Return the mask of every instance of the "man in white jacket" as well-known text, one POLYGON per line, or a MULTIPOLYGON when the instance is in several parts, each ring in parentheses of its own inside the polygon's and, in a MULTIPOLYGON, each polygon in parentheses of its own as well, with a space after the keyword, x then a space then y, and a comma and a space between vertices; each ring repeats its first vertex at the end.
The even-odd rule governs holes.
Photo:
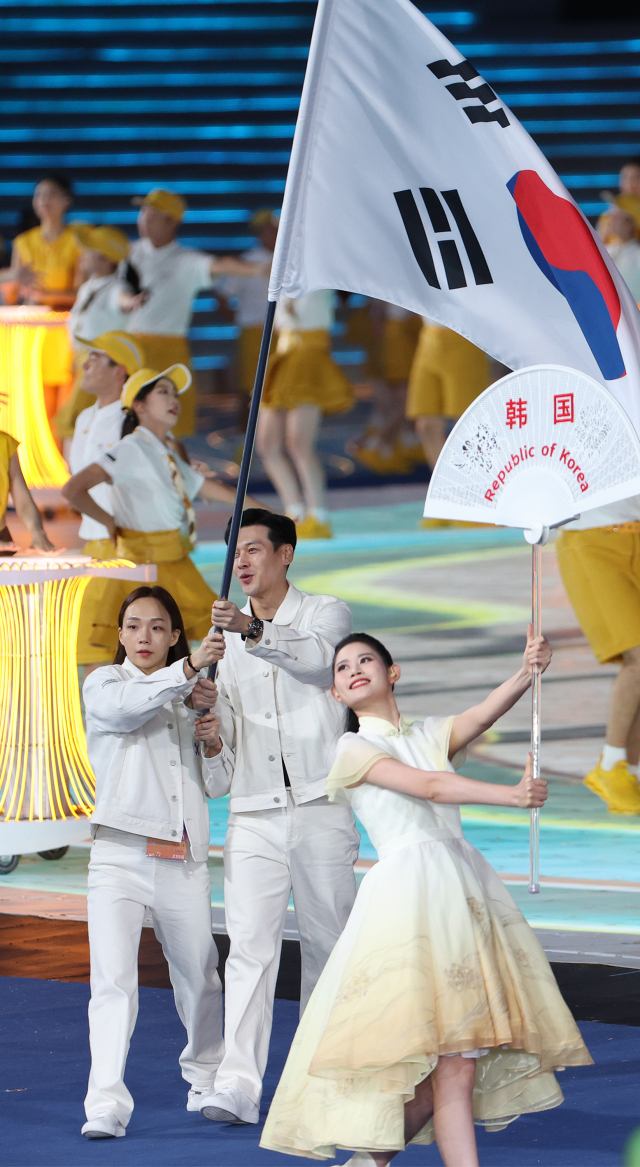
MULTIPOLYGON (((212 623, 225 629, 226 652, 216 677, 220 695, 216 707, 224 747, 210 766, 211 780, 221 795, 230 790, 230 814, 225 849, 225 909, 230 948, 225 975, 225 1055, 216 1076, 214 1092, 202 1100, 201 1113, 216 1122, 257 1123, 270 1036, 276 980, 289 896, 293 891, 302 955, 301 1010, 305 1005, 347 919, 356 895, 354 868, 360 842, 351 809, 328 803, 324 784, 344 725, 344 713, 330 695, 334 647, 353 628, 349 607, 336 597, 303 593, 286 581, 296 542, 295 523, 288 517, 250 508, 243 515, 234 572, 248 600, 242 611, 227 600, 214 603, 212 623)), ((199 694, 203 699, 211 682, 199 683, 199 694)))

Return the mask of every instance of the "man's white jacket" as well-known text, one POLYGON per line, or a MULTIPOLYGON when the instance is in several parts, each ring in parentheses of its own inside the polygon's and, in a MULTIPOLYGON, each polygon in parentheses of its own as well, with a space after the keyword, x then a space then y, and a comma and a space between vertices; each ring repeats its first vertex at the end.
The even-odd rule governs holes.
MULTIPOLYGON (((336 597, 303 593, 290 584, 286 595, 272 621, 265 621, 262 638, 258 644, 231 632, 225 635, 227 650, 216 675, 220 695, 216 707, 225 746, 217 759, 210 760, 211 776, 218 794, 231 793, 230 810, 235 812, 271 809, 284 803, 283 761, 286 768, 296 803, 308 802, 325 795, 325 780, 333 762, 337 742, 345 727, 345 707, 337 703, 330 693, 335 645, 353 629, 350 608, 336 597)), ((251 615, 249 601, 242 610, 251 615)))
POLYGON ((193 689, 196 678, 187 680, 181 660, 148 676, 126 659, 123 664, 102 667, 89 674, 83 685, 89 757, 96 776, 96 805, 91 821, 94 827, 99 824, 142 835, 174 841, 180 840, 186 827, 193 857, 197 862, 206 861, 209 849, 209 820, 206 795, 213 786, 210 760, 196 754, 194 748, 194 723, 196 714, 183 703, 193 689))

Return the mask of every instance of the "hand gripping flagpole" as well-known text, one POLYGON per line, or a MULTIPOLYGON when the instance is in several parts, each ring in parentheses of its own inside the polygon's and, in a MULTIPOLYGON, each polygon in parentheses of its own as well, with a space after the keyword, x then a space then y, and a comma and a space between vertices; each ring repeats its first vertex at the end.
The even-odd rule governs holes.
MULTIPOLYGON (((541 673, 538 666, 534 666, 532 681, 532 719, 531 740, 533 779, 540 778, 541 710, 541 673)), ((539 541, 532 546, 532 619, 534 638, 541 635, 541 549, 548 535, 548 529, 543 527, 543 533, 539 541)), ((540 890, 539 875, 539 852, 540 808, 531 808, 530 815, 529 882, 528 891, 532 894, 538 894, 540 890)))
MULTIPOLYGON (((247 426, 229 535, 228 545, 220 589, 220 598, 227 600, 232 580, 234 560, 246 495, 257 429, 257 425, 273 331, 276 301, 269 301, 266 313, 247 426)), ((210 679, 215 680, 217 666, 215 662, 209 669, 208 675, 210 679)), ((221 632, 222 628, 215 626, 214 631, 221 632)))

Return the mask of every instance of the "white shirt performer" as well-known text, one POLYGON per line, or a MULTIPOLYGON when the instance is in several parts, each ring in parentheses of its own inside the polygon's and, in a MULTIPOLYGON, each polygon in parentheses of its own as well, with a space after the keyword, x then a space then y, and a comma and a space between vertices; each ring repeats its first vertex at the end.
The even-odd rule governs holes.
POLYGON ((219 750, 218 725, 214 713, 199 717, 184 704, 195 686, 198 670, 210 666, 224 651, 220 635, 208 636, 190 657, 180 611, 171 595, 162 588, 142 586, 129 595, 120 616, 120 647, 114 664, 93 671, 84 683, 88 752, 96 777, 96 807, 91 819, 94 838, 89 866, 88 919, 91 964, 90 1039, 92 1061, 85 1106, 87 1121, 81 1132, 88 1138, 123 1137, 134 1103, 124 1081, 126 1059, 137 1013, 138 984, 137 959, 145 909, 149 908, 168 963, 177 1009, 187 1031, 187 1044, 179 1058, 183 1077, 191 1084, 187 1107, 197 1111, 200 1094, 210 1088, 222 1056, 222 992, 217 970, 218 956, 211 930, 210 883, 208 870, 209 830, 206 795, 210 788, 211 740, 219 750), (205 747, 199 756, 194 749, 194 735, 205 747))
MULTIPOLYGON (((72 476, 87 466, 97 461, 120 442, 124 417, 120 399, 124 383, 143 363, 142 353, 132 337, 125 333, 114 331, 95 336, 93 340, 83 341, 85 357, 82 369, 81 392, 90 400, 90 393, 97 399, 77 416, 69 454, 69 465, 72 476)), ((102 580, 91 580, 83 597, 77 647, 77 663, 89 668, 113 660, 113 649, 93 646, 90 641, 102 591, 102 580)), ((105 560, 117 557, 116 546, 106 526, 89 515, 83 515, 79 533, 84 542, 83 552, 95 559, 105 560)), ((90 490, 91 498, 110 516, 113 512, 109 486, 103 481, 90 490)))
MULTIPOLYGON (((218 600, 213 608, 212 621, 225 629, 226 653, 218 674, 219 698, 216 706, 224 748, 218 757, 220 795, 230 790, 230 814, 224 855, 226 923, 231 945, 225 973, 225 1055, 217 1075, 214 1093, 201 1101, 201 1114, 215 1121, 257 1123, 270 1036, 276 980, 289 895, 293 890, 302 954, 301 1007, 302 1011, 349 915, 355 896, 354 864, 357 858, 359 838, 350 808, 329 805, 325 792, 325 777, 344 726, 344 712, 338 711, 329 691, 333 648, 353 625, 347 604, 333 596, 305 594, 287 583, 286 574, 297 541, 293 520, 258 509, 244 510, 234 572, 249 600, 241 613, 233 602, 218 600)), ((199 682, 197 703, 204 705, 209 682, 199 682)))
MULTIPOLYGON (((193 298, 199 290, 212 284, 218 275, 229 275, 243 277, 268 275, 270 263, 245 263, 232 257, 218 258, 210 254, 183 247, 176 238, 179 225, 187 208, 186 201, 176 192, 155 188, 142 200, 135 199, 141 206, 138 222, 140 237, 131 247, 128 261, 137 274, 141 291, 135 292, 128 286, 125 264, 121 269, 120 307, 130 315, 126 329, 137 337, 145 352, 146 364, 154 368, 163 369, 173 364, 190 364, 190 351, 187 336, 191 318, 193 298)), ((186 396, 181 417, 175 431, 177 437, 193 433, 195 428, 195 392, 192 387, 186 396)))

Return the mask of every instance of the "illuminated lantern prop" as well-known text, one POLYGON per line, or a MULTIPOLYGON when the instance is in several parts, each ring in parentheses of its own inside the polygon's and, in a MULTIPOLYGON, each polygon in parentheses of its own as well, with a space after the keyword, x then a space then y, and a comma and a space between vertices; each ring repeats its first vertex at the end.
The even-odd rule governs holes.
POLYGON ((95 576, 153 583, 158 573, 155 565, 139 566, 125 560, 99 561, 78 554, 62 558, 20 557, 0 562, 0 855, 56 848, 81 840, 87 836, 87 818, 93 811, 95 783, 87 752, 81 709, 76 658, 76 648, 82 598, 89 583, 95 576))
POLYGON ((29 488, 54 488, 62 486, 69 478, 67 466, 56 445, 46 413, 42 373, 42 352, 48 328, 66 328, 68 313, 53 312, 45 307, 26 307, 0 308, 0 429, 17 439, 20 443, 18 453, 22 470, 29 488))

